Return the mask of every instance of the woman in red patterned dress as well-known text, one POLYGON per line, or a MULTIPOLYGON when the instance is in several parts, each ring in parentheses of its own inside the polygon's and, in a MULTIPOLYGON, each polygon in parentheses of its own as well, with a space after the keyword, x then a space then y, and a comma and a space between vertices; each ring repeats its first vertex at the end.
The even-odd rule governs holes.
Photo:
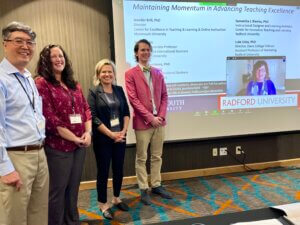
POLYGON ((46 119, 46 133, 45 148, 49 169, 50 178, 49 201, 49 225, 80 225, 77 205, 78 192, 85 156, 85 147, 89 146, 91 142, 91 113, 86 100, 83 95, 80 85, 74 80, 72 67, 67 55, 61 46, 57 45, 47 45, 41 52, 36 71, 38 75, 35 82, 43 101, 43 113, 46 119))

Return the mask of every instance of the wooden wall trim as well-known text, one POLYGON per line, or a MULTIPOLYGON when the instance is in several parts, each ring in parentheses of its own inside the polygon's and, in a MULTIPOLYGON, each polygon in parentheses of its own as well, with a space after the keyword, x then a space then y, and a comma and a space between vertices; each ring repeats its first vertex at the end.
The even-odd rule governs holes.
MULTIPOLYGON (((195 177, 204 176, 223 174, 239 172, 243 172, 246 171, 243 165, 234 165, 232 166, 217 167, 211 168, 199 169, 182 171, 170 172, 162 173, 162 180, 171 180, 191 178, 195 177)), ((245 164, 249 167, 253 169, 261 170, 274 167, 300 165, 300 158, 295 158, 297 159, 292 159, 275 161, 259 163, 245 164)), ((94 180, 92 181, 87 181, 81 182, 80 186, 80 190, 96 189, 96 181, 94 180)), ((129 177, 124 177, 123 181, 123 185, 137 184, 136 176, 127 176, 129 177)), ((109 179, 108 186, 112 188, 112 179, 109 179)))

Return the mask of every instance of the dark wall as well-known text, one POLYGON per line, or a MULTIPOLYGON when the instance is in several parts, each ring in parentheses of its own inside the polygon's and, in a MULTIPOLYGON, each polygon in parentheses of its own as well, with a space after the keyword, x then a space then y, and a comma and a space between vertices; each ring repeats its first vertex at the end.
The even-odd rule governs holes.
MULTIPOLYGON (((235 165, 241 164, 229 154, 233 154, 237 159, 246 163, 257 163, 290 159, 296 158, 300 158, 300 149, 299 147, 300 133, 277 133, 275 134, 267 134, 228 138, 193 141, 170 143, 165 143, 164 147, 163 158, 162 172, 169 172, 190 170, 235 165), (227 156, 212 156, 212 148, 214 148, 227 147, 230 152, 227 156), (245 152, 245 155, 235 155, 235 146, 241 146, 243 151, 245 152)), ((125 176, 131 176, 135 175, 134 161, 135 159, 135 146, 128 146, 126 152, 125 164, 124 169, 125 176)), ((95 180, 96 172, 95 164, 90 162, 94 161, 93 150, 89 150, 87 161, 83 177, 83 180, 95 180)))

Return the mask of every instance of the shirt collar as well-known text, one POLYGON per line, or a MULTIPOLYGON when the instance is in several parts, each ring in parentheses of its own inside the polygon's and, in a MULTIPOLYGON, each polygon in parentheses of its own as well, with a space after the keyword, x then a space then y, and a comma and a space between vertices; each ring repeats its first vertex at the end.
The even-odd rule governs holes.
MULTIPOLYGON (((8 74, 14 74, 16 73, 21 74, 20 71, 14 66, 5 58, 4 58, 1 63, 2 64, 0 64, 4 71, 8 74)), ((31 73, 25 68, 25 70, 24 74, 22 74, 25 78, 31 77, 31 73)))

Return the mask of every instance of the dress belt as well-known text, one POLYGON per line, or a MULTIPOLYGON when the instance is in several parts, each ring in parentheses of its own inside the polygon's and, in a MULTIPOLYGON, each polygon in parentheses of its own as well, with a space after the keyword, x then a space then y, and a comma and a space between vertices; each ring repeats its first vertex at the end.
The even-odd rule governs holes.
POLYGON ((7 151, 27 151, 36 150, 40 150, 44 147, 44 143, 43 143, 39 145, 27 145, 23 146, 9 147, 6 148, 7 151))

